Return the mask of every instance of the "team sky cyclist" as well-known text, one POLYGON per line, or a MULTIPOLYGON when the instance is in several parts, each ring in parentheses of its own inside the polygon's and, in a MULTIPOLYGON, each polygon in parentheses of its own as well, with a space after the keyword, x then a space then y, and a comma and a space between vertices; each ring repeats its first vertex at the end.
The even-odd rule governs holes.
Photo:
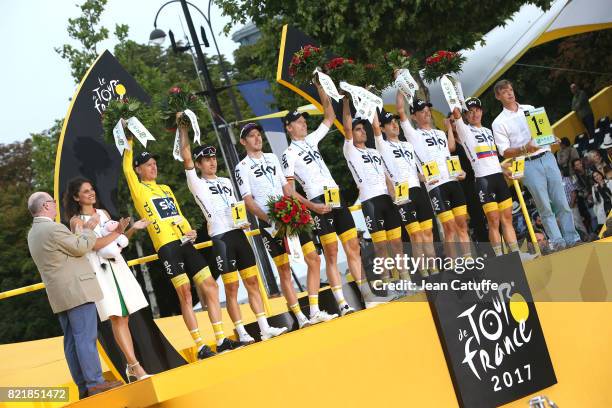
POLYGON ((470 239, 468 234, 466 201, 462 190, 457 180, 464 180, 465 172, 461 172, 456 179, 451 177, 447 165, 447 161, 450 157, 450 152, 455 150, 455 143, 450 122, 447 125, 448 140, 445 133, 431 126, 432 119, 430 110, 431 104, 417 98, 414 99, 410 112, 413 116, 417 125, 417 130, 413 127, 404 111, 405 98, 401 96, 396 98, 396 107, 400 115, 401 125, 407 140, 413 145, 416 154, 421 163, 424 175, 434 175, 435 179, 425 183, 434 210, 443 226, 444 235, 448 256, 456 257, 455 242, 461 243, 461 256, 470 257, 470 239))
MULTIPOLYGON (((359 198, 367 227, 372 239, 376 256, 380 259, 395 258, 403 255, 401 235, 401 229, 402 223, 400 215, 389 194, 389 172, 381 154, 376 150, 366 147, 367 134, 364 126, 368 121, 364 119, 353 119, 351 114, 349 97, 345 96, 343 100, 343 124, 345 135, 343 151, 347 163, 359 190, 359 198), (387 244, 392 253, 388 253, 387 244)), ((375 137, 382 137, 377 117, 375 115, 373 123, 373 129, 375 137)), ((409 271, 398 268, 401 279, 410 280, 409 271)), ((388 280, 391 274, 387 270, 387 275, 383 276, 383 280, 388 280)))
POLYGON ((216 150, 213 146, 196 146, 194 150, 192 159, 187 127, 179 126, 181 150, 188 186, 206 219, 209 236, 212 240, 217 270, 222 277, 226 295, 227 310, 234 323, 240 343, 249 344, 255 341, 245 330, 237 298, 240 275, 248 292, 249 303, 257 319, 263 341, 286 332, 286 327, 281 328, 271 327, 268 323, 259 288, 255 255, 242 228, 248 228, 249 224, 245 223, 239 228, 235 226, 232 214, 236 201, 232 184, 230 179, 216 176, 217 167, 216 150), (201 178, 197 175, 194 165, 200 170, 201 178))
POLYGON ((177 292, 184 321, 198 348, 198 358, 201 359, 215 355, 204 342, 200 334, 196 317, 193 310, 190 283, 190 277, 199 286, 205 296, 208 312, 217 340, 217 353, 224 352, 237 348, 241 345, 224 336, 221 310, 218 297, 218 286, 211 274, 210 268, 204 258, 193 246, 196 234, 182 214, 177 201, 169 186, 157 184, 157 157, 145 151, 141 152, 133 161, 133 140, 131 135, 128 139, 129 148, 125 150, 122 165, 134 206, 141 218, 145 218, 151 222, 147 228, 150 238, 167 275, 177 292))
MULTIPOLYGON (((434 216, 429 198, 420 186, 422 176, 419 172, 420 164, 411 143, 399 140, 400 129, 397 119, 402 119, 401 115, 397 116, 383 110, 379 116, 379 122, 386 137, 386 141, 381 135, 375 135, 375 142, 376 148, 381 154, 389 170, 391 180, 395 185, 407 182, 409 202, 398 205, 399 212, 404 226, 409 235, 412 246, 413 257, 420 257, 424 254, 429 258, 433 259, 435 254, 432 229, 434 216)), ((438 273, 437 266, 430 269, 425 267, 428 263, 424 263, 420 271, 423 276, 438 273)), ((397 97, 403 97, 399 91, 397 97)), ((403 112, 404 122, 407 116, 403 112)))
POLYGON ((300 183, 307 197, 303 197, 296 192, 299 199, 313 213, 314 229, 322 244, 326 263, 326 273, 335 298, 343 315, 353 310, 345 301, 337 265, 338 237, 342 243, 347 259, 349 270, 359 288, 366 305, 374 305, 373 296, 363 273, 356 227, 352 217, 339 192, 339 188, 326 165, 318 148, 318 144, 328 132, 334 121, 335 115, 329 96, 325 93, 316 79, 315 83, 324 112, 324 119, 317 129, 309 135, 306 119, 309 114, 296 111, 289 112, 283 119, 285 130, 291 139, 291 143, 282 156, 284 174, 295 192, 295 180, 300 183), (333 195, 338 198, 333 205, 326 204, 325 195, 333 195))
POLYGON ((300 234, 299 239, 307 266, 307 285, 309 297, 310 321, 301 311, 291 277, 288 255, 284 246, 283 237, 273 237, 270 232, 272 228, 268 214, 267 202, 272 197, 293 194, 284 176, 278 159, 273 153, 263 153, 263 129, 258 124, 250 123, 243 127, 240 133, 240 142, 245 148, 247 155, 236 167, 235 172, 239 189, 248 211, 257 217, 259 221, 259 227, 264 245, 272 258, 279 272, 282 291, 290 309, 296 317, 300 328, 313 324, 330 320, 337 317, 336 313, 331 315, 319 309, 318 302, 318 295, 320 284, 320 258, 309 234, 300 234))
POLYGON ((516 235, 512 223, 512 199, 502 171, 492 130, 482 126, 481 121, 483 112, 480 100, 476 98, 468 98, 465 102, 468 109, 464 114, 469 124, 465 124, 457 107, 453 111, 453 115, 459 140, 463 146, 470 161, 475 174, 475 181, 480 202, 487 219, 490 241, 496 256, 502 256, 501 238, 499 230, 500 222, 504 239, 513 253, 519 251, 516 235))

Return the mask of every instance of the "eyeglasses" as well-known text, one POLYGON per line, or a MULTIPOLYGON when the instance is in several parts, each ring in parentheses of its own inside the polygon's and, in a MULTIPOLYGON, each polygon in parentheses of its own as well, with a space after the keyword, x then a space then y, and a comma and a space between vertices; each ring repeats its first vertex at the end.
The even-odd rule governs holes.
POLYGON ((208 157, 216 155, 216 148, 212 146, 207 146, 209 147, 206 147, 194 155, 194 158, 197 159, 200 157, 208 157))

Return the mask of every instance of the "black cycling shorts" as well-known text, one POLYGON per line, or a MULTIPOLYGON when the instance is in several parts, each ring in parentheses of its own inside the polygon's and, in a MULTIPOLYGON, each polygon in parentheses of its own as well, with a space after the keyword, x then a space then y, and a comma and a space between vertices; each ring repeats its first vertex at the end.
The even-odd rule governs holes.
POLYGON ((433 219, 434 215, 429 198, 421 187, 413 187, 409 189, 410 202, 398 206, 399 213, 403 223, 409 234, 423 230, 431 229, 433 225, 433 219))
POLYGON ((401 238, 401 231, 402 221, 397 208, 389 195, 383 194, 369 199, 362 202, 362 210, 368 230, 371 236, 373 242, 397 239, 401 238))
POLYGON ((467 213, 467 209, 465 197, 462 189, 458 181, 452 180, 441 185, 429 191, 432 207, 440 220, 443 223, 452 219, 456 216, 465 216, 467 213))
MULTIPOLYGON (((330 212, 322 215, 311 211, 314 223, 314 231, 320 239, 322 246, 330 243, 337 242, 338 236, 342 243, 357 237, 357 232, 353 218, 348 207, 341 197, 341 207, 337 208, 333 208, 330 212)), ((320 195, 310 200, 315 203, 325 203, 324 195, 320 195)))
MULTIPOLYGON (((265 228, 269 228, 271 226, 264 221, 258 219, 260 234, 265 248, 272 258, 276 266, 281 266, 287 264, 289 260, 283 237, 277 235, 274 239, 265 228)), ((306 255, 317 250, 310 235, 307 233, 303 233, 298 235, 303 254, 306 255)))
POLYGON ((510 191, 502 173, 495 173, 482 177, 477 177, 475 181, 479 199, 485 213, 498 210, 501 211, 512 207, 512 201, 510 191))
POLYGON ((251 246, 243 230, 235 229, 216 235, 211 238, 213 245, 213 255, 215 259, 215 268, 218 274, 221 275, 224 283, 230 283, 238 281, 238 276, 242 277, 243 280, 257 275, 257 267, 255 255, 251 246))
POLYGON ((205 279, 212 274, 203 254, 199 253, 191 242, 181 245, 181 240, 174 240, 160 247, 157 252, 159 259, 162 264, 166 274, 172 282, 175 288, 187 283, 188 285, 190 277, 197 285, 205 279))

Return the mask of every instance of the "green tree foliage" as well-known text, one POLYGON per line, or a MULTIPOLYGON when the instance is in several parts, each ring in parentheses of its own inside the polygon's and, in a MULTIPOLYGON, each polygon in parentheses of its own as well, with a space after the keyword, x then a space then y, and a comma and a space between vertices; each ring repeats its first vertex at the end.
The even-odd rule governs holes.
MULTIPOLYGON (((55 50, 62 58, 67 59, 70 63, 72 76, 77 84, 99 54, 97 47, 100 42, 108 39, 109 31, 106 27, 100 26, 100 17, 108 0, 87 0, 79 7, 82 13, 78 18, 69 18, 67 29, 68 35, 74 40, 80 43, 80 48, 69 44, 65 44, 60 47, 56 47, 55 50)), ((127 38, 128 28, 126 25, 116 25, 114 34, 119 41, 123 41, 127 38)))
MULTIPOLYGON (((6 145, 0 145, 0 213, 0 224, 2 228, 0 235, 0 292, 40 282, 40 277, 30 256, 27 244, 27 233, 31 224, 31 217, 27 209, 27 198, 33 190, 32 142, 30 138, 24 141, 6 145)), ((40 291, 0 301, 0 344, 37 338, 54 336, 60 334, 59 326, 53 316, 44 292, 40 291)))
POLYGON ((457 50, 471 47, 482 39, 483 34, 503 23, 524 4, 534 4, 545 9, 551 5, 551 0, 497 0, 477 3, 452 1, 393 0, 380 0, 374 3, 369 1, 339 0, 328 2, 320 2, 309 0, 289 2, 281 0, 216 0, 226 15, 232 17, 232 23, 243 23, 250 18, 259 28, 275 23, 274 19, 287 21, 319 41, 321 45, 343 56, 359 59, 369 59, 373 50, 389 50, 395 48, 402 48, 412 51, 418 56, 425 57, 439 49, 457 50))
POLYGON ((49 129, 40 133, 31 134, 32 140, 31 167, 32 165, 32 181, 33 189, 37 191, 45 191, 52 194, 54 187, 54 176, 55 162, 57 147, 63 124, 63 120, 56 120, 54 125, 49 129))
MULTIPOLYGON (((519 102, 544 107, 552 124, 571 111, 572 95, 568 86, 573 82, 577 83, 590 97, 612 82, 612 75, 609 70, 612 62, 608 44, 612 41, 612 30, 608 29, 564 38, 549 42, 529 50, 501 77, 511 80, 519 102)), ((501 110, 501 105, 496 99, 491 85, 481 97, 485 110, 482 122, 489 126, 501 110)), ((572 137, 576 135, 556 135, 560 137, 572 137)))

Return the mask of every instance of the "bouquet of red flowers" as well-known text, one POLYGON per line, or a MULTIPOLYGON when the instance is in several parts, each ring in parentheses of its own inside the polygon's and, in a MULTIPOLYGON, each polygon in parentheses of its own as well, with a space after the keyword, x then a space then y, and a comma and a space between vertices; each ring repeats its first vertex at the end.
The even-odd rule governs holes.
POLYGON ((278 230, 277 236, 285 236, 298 235, 305 232, 309 233, 312 229, 313 221, 309 210, 293 196, 278 196, 276 197, 270 197, 267 203, 269 217, 275 224, 278 230))
MULTIPOLYGON (((187 109, 191 110, 199 117, 203 110, 203 103, 199 98, 185 87, 175 86, 169 89, 166 99, 163 103, 162 106, 161 118, 164 120, 166 129, 171 132, 175 132, 177 124, 176 113, 185 111, 187 109)), ((191 123, 189 119, 186 115, 182 115, 178 120, 178 125, 186 127, 190 126, 191 123)))
MULTIPOLYGON (((109 102, 101 117, 104 131, 103 135, 106 142, 113 144, 115 144, 113 130, 120 119, 128 119, 131 117, 136 116, 142 122, 148 122, 149 114, 144 104, 138 100, 125 97, 121 99, 114 99, 109 102)), ((124 130, 129 134, 130 130, 124 130)))
POLYGON ((328 75, 333 79, 335 83, 339 83, 340 81, 344 81, 352 85, 360 86, 363 85, 363 81, 365 76, 364 68, 361 64, 356 64, 354 60, 347 58, 337 57, 330 60, 325 66, 328 75))
POLYGON ((319 47, 311 45, 306 45, 293 55, 289 68, 289 74, 298 85, 306 85, 311 82, 315 69, 318 68, 322 69, 325 61, 324 51, 319 47))
POLYGON ((391 71, 391 76, 393 76, 393 71, 401 69, 406 69, 413 75, 418 75, 421 68, 419 61, 415 58, 407 51, 403 49, 393 49, 384 55, 385 62, 391 71))
POLYGON ((429 82, 433 82, 444 76, 442 75, 457 73, 461 71, 462 64, 465 62, 465 57, 458 52, 442 51, 438 51, 426 59, 424 73, 424 79, 429 82))
POLYGON ((392 72, 387 66, 379 64, 368 63, 363 65, 364 79, 363 81, 366 86, 366 89, 369 89, 375 93, 379 93, 392 84, 393 80, 392 72))

